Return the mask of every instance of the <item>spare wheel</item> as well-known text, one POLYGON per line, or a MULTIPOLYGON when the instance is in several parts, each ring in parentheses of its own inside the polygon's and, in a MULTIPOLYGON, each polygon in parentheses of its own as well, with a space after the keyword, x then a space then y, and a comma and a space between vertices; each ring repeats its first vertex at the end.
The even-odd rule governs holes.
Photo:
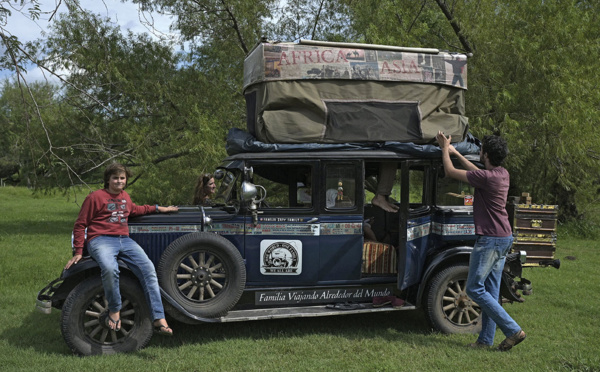
POLYGON ((196 316, 205 317, 217 317, 225 315, 238 301, 244 289, 246 280, 246 274, 244 262, 240 253, 232 243, 223 237, 214 233, 200 232, 185 235, 171 243, 161 257, 158 267, 159 282, 162 288, 185 309, 196 316))

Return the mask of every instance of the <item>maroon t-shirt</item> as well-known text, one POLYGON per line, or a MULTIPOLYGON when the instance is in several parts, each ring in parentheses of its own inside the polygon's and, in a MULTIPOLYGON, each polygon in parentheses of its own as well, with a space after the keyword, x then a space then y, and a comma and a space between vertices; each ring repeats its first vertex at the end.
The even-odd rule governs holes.
POLYGON ((510 177, 508 171, 502 167, 497 167, 491 170, 481 170, 467 171, 467 177, 469 184, 475 188, 473 207, 476 234, 497 237, 507 237, 512 235, 511 227, 506 209, 506 204, 509 186, 510 177))
POLYGON ((156 211, 155 206, 147 205, 137 206, 131 200, 127 192, 122 191, 118 194, 111 194, 105 189, 101 189, 90 193, 85 199, 74 226, 73 235, 73 246, 75 249, 75 254, 82 254, 85 238, 85 230, 87 227, 87 242, 100 235, 129 235, 128 225, 127 221, 129 216, 141 215, 151 213, 156 211))

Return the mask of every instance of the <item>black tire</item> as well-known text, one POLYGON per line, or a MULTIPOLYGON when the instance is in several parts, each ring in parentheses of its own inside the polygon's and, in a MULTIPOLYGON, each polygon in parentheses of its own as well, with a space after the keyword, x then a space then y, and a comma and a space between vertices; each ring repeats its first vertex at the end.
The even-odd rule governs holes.
POLYGON ((153 334, 151 314, 142 289, 138 282, 128 277, 121 275, 120 282, 120 288, 122 300, 121 319, 121 330, 117 332, 111 330, 99 321, 100 317, 103 313, 108 311, 107 304, 101 280, 99 276, 86 279, 75 287, 68 296, 62 308, 61 331, 64 339, 73 352, 83 355, 101 355, 135 351, 141 349, 147 345, 153 334))
POLYGON ((481 330, 481 310, 479 306, 466 295, 466 284, 468 273, 468 265, 464 264, 458 264, 444 269, 435 275, 429 283, 427 291, 425 312, 430 323, 433 328, 438 331, 449 334, 458 333, 479 333, 481 330))
POLYGON ((164 290, 179 304, 191 314, 202 317, 218 317, 226 314, 238 301, 242 294, 246 280, 246 272, 244 262, 240 253, 233 244, 223 237, 214 233, 201 232, 185 235, 173 242, 164 252, 158 266, 159 283, 164 290))
POLYGON ((164 300, 163 304, 165 312, 168 316, 168 320, 172 319, 180 323, 192 325, 197 325, 205 323, 194 319, 184 314, 175 307, 168 302, 164 300))

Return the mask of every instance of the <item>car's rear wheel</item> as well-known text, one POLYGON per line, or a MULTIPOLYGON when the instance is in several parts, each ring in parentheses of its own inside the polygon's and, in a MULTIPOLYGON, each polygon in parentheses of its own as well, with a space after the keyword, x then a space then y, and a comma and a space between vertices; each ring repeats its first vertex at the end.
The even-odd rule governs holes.
POLYGON ((122 275, 120 279, 120 290, 122 299, 121 320, 121 328, 119 332, 109 329, 101 320, 108 309, 101 280, 99 276, 86 279, 76 286, 68 296, 62 308, 61 327, 61 332, 67 344, 75 353, 83 355, 96 355, 135 351, 145 347, 152 337, 152 321, 150 311, 140 285, 133 279, 122 275))
POLYGON ((478 333, 481 329, 481 309, 474 301, 470 299, 466 293, 466 285, 468 273, 468 265, 464 264, 457 264, 444 269, 435 275, 430 282, 427 292, 426 303, 426 314, 431 325, 434 329, 444 333, 478 333))
POLYGON ((218 234, 204 232, 187 234, 173 242, 164 252, 158 266, 158 274, 161 287, 180 305, 187 311, 194 315, 201 317, 216 317, 224 315, 237 303, 245 287, 246 275, 244 262, 240 253, 233 244, 218 234))

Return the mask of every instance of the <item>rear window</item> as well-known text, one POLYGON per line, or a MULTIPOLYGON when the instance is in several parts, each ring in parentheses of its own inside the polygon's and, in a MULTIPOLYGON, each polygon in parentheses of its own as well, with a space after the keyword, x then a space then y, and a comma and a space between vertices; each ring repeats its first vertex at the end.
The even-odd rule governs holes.
MULTIPOLYGON (((443 177, 438 178, 437 185, 436 205, 441 206, 472 206, 473 200, 474 188, 466 182, 460 181, 447 177, 443 177)), ((463 169, 459 164, 454 164, 456 168, 463 169)))

